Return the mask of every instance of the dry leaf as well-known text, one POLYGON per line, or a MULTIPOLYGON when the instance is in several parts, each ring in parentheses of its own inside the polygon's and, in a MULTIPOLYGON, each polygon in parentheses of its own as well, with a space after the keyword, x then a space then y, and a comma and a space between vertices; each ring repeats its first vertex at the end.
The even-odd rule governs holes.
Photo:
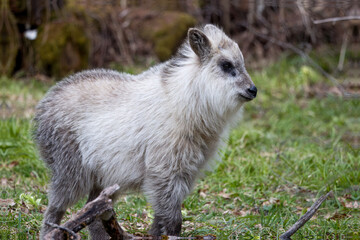
POLYGON ((202 191, 200 191, 199 195, 201 196, 199 197, 206 198, 207 197, 206 193, 202 191))
POLYGON ((338 219, 342 219, 347 217, 349 216, 345 213, 337 213, 337 211, 334 215, 327 219, 335 220, 338 219))
POLYGON ((15 205, 16 204, 14 200, 12 199, 0 199, 0 206, 6 206, 10 207, 15 205))
POLYGON ((222 192, 221 191, 218 195, 226 199, 230 199, 231 198, 229 194, 222 192))
POLYGON ((243 217, 249 215, 250 215, 251 211, 249 210, 237 210, 233 211, 233 213, 234 215, 243 217))
POLYGON ((276 205, 280 203, 280 200, 272 197, 270 197, 270 199, 262 203, 262 206, 267 205, 276 205))
POLYGON ((13 161, 6 167, 11 168, 12 168, 18 165, 19 163, 19 161, 15 161, 17 160, 13 161))
POLYGON ((348 208, 355 209, 359 209, 360 211, 360 201, 353 201, 349 202, 345 202, 345 207, 348 208))
POLYGON ((5 178, 1 178, 1 186, 4 187, 7 185, 7 179, 5 178))

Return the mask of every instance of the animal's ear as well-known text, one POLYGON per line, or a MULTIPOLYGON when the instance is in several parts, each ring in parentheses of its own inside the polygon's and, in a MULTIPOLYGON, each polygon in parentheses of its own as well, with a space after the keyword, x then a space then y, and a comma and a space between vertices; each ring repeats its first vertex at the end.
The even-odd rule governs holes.
POLYGON ((201 30, 194 28, 190 28, 188 32, 188 37, 190 45, 193 51, 199 56, 201 60, 203 60, 210 54, 211 50, 211 43, 207 36, 201 30))
POLYGON ((204 30, 210 31, 209 30, 216 32, 220 32, 218 31, 222 32, 221 31, 219 28, 212 24, 206 24, 204 28, 204 30))

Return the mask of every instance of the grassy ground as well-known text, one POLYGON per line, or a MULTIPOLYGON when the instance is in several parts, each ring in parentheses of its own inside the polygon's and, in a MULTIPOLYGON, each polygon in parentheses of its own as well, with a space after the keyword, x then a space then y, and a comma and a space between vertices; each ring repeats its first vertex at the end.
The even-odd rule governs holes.
MULTIPOLYGON (((281 61, 263 71, 250 73, 259 90, 258 98, 245 107, 244 119, 232 133, 227 146, 221 150, 222 162, 218 163, 214 170, 198 181, 193 193, 183 203, 183 236, 214 234, 220 239, 276 239, 296 221, 319 196, 330 190, 334 191, 335 197, 325 201, 315 216, 294 235, 293 239, 360 239, 360 178, 359 137, 360 127, 358 99, 344 100, 332 93, 331 87, 324 95, 323 88, 327 81, 296 58, 281 61)), ((34 106, 52 83, 45 84, 34 81, 20 81, 2 78, 2 111, 0 147, 1 159, 1 223, 0 232, 4 239, 35 239, 40 228, 43 213, 47 203, 46 192, 49 175, 43 163, 40 161, 31 137, 31 118, 34 106)), ((132 233, 145 234, 153 218, 153 212, 142 195, 130 195, 122 197, 116 206, 117 217, 126 230, 132 233)), ((85 203, 82 201, 66 213, 68 218, 85 203)), ((86 238, 88 233, 84 232, 82 236, 86 238)))

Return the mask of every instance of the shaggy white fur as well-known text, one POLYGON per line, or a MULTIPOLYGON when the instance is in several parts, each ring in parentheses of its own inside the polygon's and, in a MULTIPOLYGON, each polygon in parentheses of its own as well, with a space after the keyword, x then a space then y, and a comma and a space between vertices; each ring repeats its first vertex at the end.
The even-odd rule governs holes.
MULTIPOLYGON (((36 137, 41 155, 52 171, 53 175, 49 197, 49 205, 44 220, 58 224, 67 208, 89 193, 92 200, 103 188, 118 183, 122 193, 133 190, 143 190, 155 210, 155 219, 150 233, 156 235, 179 235, 181 230, 181 203, 190 191, 198 173, 214 155, 222 138, 226 138, 230 124, 238 119, 242 104, 254 98, 254 85, 246 71, 242 54, 236 43, 230 39, 218 28, 212 25, 207 25, 200 29, 190 29, 187 41, 183 44, 174 58, 137 76, 106 70, 94 70, 81 72, 65 79, 51 89, 38 106, 35 119, 37 124, 36 137)), ((106 239, 106 234, 99 224, 90 229, 93 238, 106 239)), ((44 224, 41 237, 50 230, 44 224)))

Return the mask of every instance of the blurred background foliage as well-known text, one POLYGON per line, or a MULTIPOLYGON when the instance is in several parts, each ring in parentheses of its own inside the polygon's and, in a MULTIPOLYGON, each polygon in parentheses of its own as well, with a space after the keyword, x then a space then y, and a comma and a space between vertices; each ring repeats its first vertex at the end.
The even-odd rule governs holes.
POLYGON ((98 67, 108 67, 115 63, 120 66, 132 64, 139 62, 164 61, 171 57, 184 39, 189 27, 206 23, 213 23, 219 25, 238 43, 250 65, 255 68, 264 66, 275 60, 286 50, 294 52, 293 48, 311 56, 325 71, 336 74, 345 70, 352 76, 359 76, 360 60, 360 36, 359 32, 360 20, 334 21, 316 24, 316 20, 335 17, 360 16, 360 5, 358 1, 344 0, 256 0, 241 1, 237 0, 177 0, 173 1, 165 0, 36 0, 1 0, 0 30, 1 34, 1 73, 10 76, 14 74, 30 76, 40 74, 59 78, 82 69, 98 67))

